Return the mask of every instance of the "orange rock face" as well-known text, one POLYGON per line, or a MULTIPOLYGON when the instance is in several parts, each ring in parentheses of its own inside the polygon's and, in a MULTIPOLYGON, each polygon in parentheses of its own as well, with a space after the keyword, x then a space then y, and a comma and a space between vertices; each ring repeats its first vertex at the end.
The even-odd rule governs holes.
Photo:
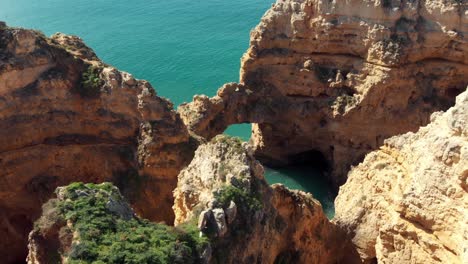
POLYGON ((363 162, 351 170, 346 184, 341 187, 336 202, 336 215, 334 221, 349 233, 364 263, 468 263, 468 223, 466 217, 468 202, 468 90, 457 97, 456 105, 445 112, 433 114, 429 125, 422 127, 415 133, 408 133, 387 139, 379 150, 369 153, 363 162))
POLYGON ((431 112, 445 110, 453 104, 456 95, 463 91, 468 83, 468 20, 464 5, 458 1, 366 1, 278 0, 264 16, 259 24, 251 33, 250 47, 242 59, 240 85, 230 84, 222 88, 214 98, 197 97, 194 102, 180 107, 179 112, 191 129, 202 136, 211 137, 234 123, 254 123, 253 140, 256 147, 256 156, 265 162, 276 165, 295 162, 298 157, 311 151, 319 151, 328 162, 332 179, 336 186, 344 183, 349 166, 361 162, 365 154, 381 145, 384 139, 397 134, 415 130, 422 125, 428 124, 431 112))
POLYGON ((49 39, 34 31, 4 27, 0 31, 0 235, 0 253, 6 262, 24 261, 26 254, 27 235, 34 221, 41 213, 41 204, 48 200, 56 187, 75 181, 94 182, 113 181, 131 202, 138 213, 147 218, 171 223, 174 217, 171 208, 173 203, 172 190, 176 186, 177 176, 180 170, 191 158, 194 147, 189 143, 190 139, 187 129, 168 101, 157 96, 148 82, 134 79, 131 75, 106 65, 99 60, 91 49, 87 48, 79 38, 58 34, 49 39))
POLYGON ((254 157, 250 146, 237 140, 217 135, 211 142, 202 145, 198 148, 192 161, 178 176, 178 185, 174 192, 175 202, 173 209, 176 215, 175 225, 189 221, 198 221, 198 227, 210 238, 211 250, 208 263, 306 263, 315 264, 338 263, 360 263, 354 248, 341 230, 327 219, 320 204, 311 194, 296 190, 290 190, 282 185, 269 186, 263 177, 263 168, 254 157))

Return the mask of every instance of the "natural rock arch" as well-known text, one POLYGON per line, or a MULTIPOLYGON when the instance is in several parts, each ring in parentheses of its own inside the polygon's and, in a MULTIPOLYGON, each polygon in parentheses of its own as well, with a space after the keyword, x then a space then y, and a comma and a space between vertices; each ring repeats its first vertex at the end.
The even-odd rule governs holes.
POLYGON ((361 162, 366 154, 380 146, 386 138, 417 129, 429 122, 431 113, 447 109, 454 104, 455 96, 464 90, 468 83, 468 59, 467 22, 460 5, 455 2, 439 1, 406 1, 397 6, 387 1, 351 1, 340 0, 326 3, 318 0, 286 0, 275 3, 251 34, 250 46, 242 59, 240 84, 227 84, 220 89, 215 97, 197 96, 193 102, 182 106, 178 110, 184 121, 193 132, 206 138, 211 138, 220 133, 230 124, 247 122, 254 123, 252 139, 255 145, 257 157, 272 164, 286 164, 291 154, 316 149, 325 154, 331 162, 330 178, 336 187, 344 183, 350 166, 361 162))

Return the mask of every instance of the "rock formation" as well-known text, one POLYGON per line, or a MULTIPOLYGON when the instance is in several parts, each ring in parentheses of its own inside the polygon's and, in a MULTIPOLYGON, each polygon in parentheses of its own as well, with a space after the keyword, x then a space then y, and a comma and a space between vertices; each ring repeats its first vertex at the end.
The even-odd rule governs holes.
POLYGON ((409 133, 388 139, 380 149, 367 155, 364 162, 350 171, 347 183, 341 187, 336 202, 336 215, 334 221, 349 233, 363 260, 370 262, 375 259, 379 263, 468 263, 468 224, 467 219, 468 195, 468 90, 457 97, 456 105, 443 114, 439 112, 432 115, 430 124, 421 128, 415 133, 409 133))
POLYGON ((341 231, 326 218, 319 203, 309 193, 289 190, 282 185, 269 186, 263 178, 263 168, 253 157, 249 146, 235 139, 223 136, 217 136, 209 143, 199 147, 192 162, 180 173, 177 187, 174 193, 175 200, 174 209, 176 216, 175 225, 187 222, 198 222, 198 227, 210 238, 211 250, 210 263, 352 263, 358 259, 341 231))
POLYGON ((175 263, 185 264, 206 262, 201 255, 210 245, 205 237, 199 237, 199 230, 194 226, 183 226, 179 228, 174 228, 161 224, 152 223, 136 216, 117 188, 110 183, 94 184, 73 183, 65 187, 60 187, 56 189, 57 198, 51 199, 43 206, 43 214, 35 223, 34 229, 29 236, 29 252, 27 260, 28 264, 71 263, 132 263, 136 264, 155 263, 175 263))
POLYGON ((27 236, 32 227, 32 223, 40 214, 40 205, 49 199, 56 187, 75 181, 94 182, 112 181, 119 187, 138 213, 152 220, 164 220, 169 223, 174 220, 171 207, 173 203, 172 192, 176 185, 177 176, 181 169, 192 157, 194 148, 187 130, 170 102, 157 96, 148 82, 134 79, 130 74, 120 71, 101 62, 90 48, 86 47, 79 38, 58 34, 48 38, 36 31, 8 27, 0 23, 0 168, 0 254, 5 262, 25 261, 27 236))
MULTIPOLYGON (((348 168, 361 162, 366 154, 382 145, 385 139, 427 125, 433 112, 448 109, 468 84, 468 10, 464 0, 334 0, 278 0, 252 32, 250 46, 242 59, 239 83, 225 84, 213 98, 195 96, 193 102, 181 106, 177 113, 170 102, 157 96, 150 84, 105 64, 77 37, 58 34, 48 38, 36 31, 8 27, 0 22, 0 225, 0 252, 7 263, 25 260, 27 235, 40 212, 40 205, 50 198, 55 188, 75 181, 94 182, 110 181, 117 185, 139 215, 152 220, 174 221, 173 206, 176 224, 195 221, 211 242, 200 258, 229 263, 277 262, 330 263, 356 260, 350 245, 339 229, 344 228, 352 238, 362 259, 368 262, 466 262, 467 225, 464 216, 467 207, 466 94, 460 96, 458 105, 444 114, 435 114, 432 123, 419 131, 387 140, 381 150, 368 155, 364 162, 353 170, 337 201, 337 226, 326 219, 319 204, 308 194, 278 185, 269 188, 263 178, 262 168, 252 155, 269 165, 320 162, 336 187, 345 182, 348 168), (252 148, 234 140, 216 136, 235 123, 253 123, 252 148), (196 135, 215 140, 199 148, 193 162, 177 177, 182 168, 190 162, 198 142, 196 135)), ((60 254, 67 252, 74 237, 60 232, 65 223, 60 216, 55 223, 35 230, 31 235, 30 262, 38 261, 43 251, 37 241, 53 238, 51 242, 60 254), (64 235, 64 241, 57 241, 56 236, 64 235)))
POLYGON ((282 185, 269 186, 263 178, 263 167, 253 157, 249 146, 237 139, 218 135, 212 142, 200 146, 191 164, 180 173, 178 186, 174 192, 175 199, 176 227, 171 227, 146 221, 137 216, 116 187, 109 183, 95 184, 74 183, 55 189, 56 197, 43 204, 41 217, 34 223, 34 228, 29 235, 29 252, 27 260, 28 264, 55 263, 318 263, 358 263, 359 259, 350 241, 345 238, 345 233, 327 219, 319 203, 309 194, 299 191, 290 191, 282 185))
POLYGON ((379 147, 390 136, 417 130, 420 126, 428 124, 431 112, 448 109, 454 102, 456 95, 463 91, 468 84, 468 24, 467 7, 464 1, 420 0, 413 1, 395 0, 339 0, 333 1, 311 0, 278 0, 264 16, 259 24, 251 33, 250 47, 242 59, 240 84, 229 84, 221 88, 215 97, 196 96, 193 102, 179 108, 182 118, 193 132, 209 139, 224 130, 228 125, 236 123, 254 123, 252 138, 256 152, 256 157, 267 164, 278 165, 301 161, 310 162, 316 155, 310 154, 320 152, 331 170, 331 178, 337 187, 344 182, 350 165, 355 165, 363 160, 365 154, 379 147))

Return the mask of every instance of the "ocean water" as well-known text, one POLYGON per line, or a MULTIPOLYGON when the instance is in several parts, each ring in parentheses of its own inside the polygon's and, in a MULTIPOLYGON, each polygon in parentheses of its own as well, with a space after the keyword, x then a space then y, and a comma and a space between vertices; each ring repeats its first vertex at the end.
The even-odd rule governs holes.
POLYGON ((331 191, 326 180, 317 168, 305 166, 298 166, 296 167, 287 167, 278 169, 274 169, 265 167, 265 178, 269 184, 281 183, 291 189, 303 190, 312 193, 315 198, 320 201, 325 214, 329 219, 333 218, 335 214, 334 207, 334 195, 331 191))
MULTIPOLYGON (((239 0, 235 1, 219 0, 90 0, 0 0, 0 20, 6 21, 7 25, 38 29, 49 35, 58 32, 80 36, 92 48, 103 61, 125 71, 132 73, 136 78, 145 79, 151 82, 159 95, 170 99, 175 105, 192 100, 193 95, 202 93, 212 97, 221 85, 227 82, 236 82, 239 78, 240 58, 248 47, 250 30, 257 24, 264 13, 275 0, 239 0)), ((323 203, 326 212, 331 205, 327 205, 326 186, 322 185, 319 177, 310 177, 310 173, 293 167, 280 170, 267 169, 266 179, 271 183, 280 182, 292 188, 298 188, 311 192, 323 203)), ((250 136, 250 124, 230 126, 226 133, 239 136, 247 141, 250 136)))

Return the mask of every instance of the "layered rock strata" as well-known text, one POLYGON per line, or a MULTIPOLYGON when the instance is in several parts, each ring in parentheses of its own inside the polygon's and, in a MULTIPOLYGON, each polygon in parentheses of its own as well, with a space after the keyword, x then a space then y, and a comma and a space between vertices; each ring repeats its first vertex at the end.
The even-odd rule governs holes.
POLYGON ((347 183, 341 187, 336 202, 336 215, 334 221, 349 233, 360 255, 365 262, 371 263, 375 260, 380 263, 468 263, 468 224, 467 220, 468 196, 468 90, 457 97, 456 105, 444 113, 433 113, 431 123, 415 133, 409 133, 388 139, 380 149, 367 155, 364 162, 350 171, 347 183))
POLYGON ((40 214, 40 205, 48 200, 56 187, 74 181, 95 182, 112 181, 119 187, 138 213, 152 220, 163 220, 170 223, 174 220, 171 208, 173 203, 172 192, 176 185, 177 176, 181 169, 192 157, 194 148, 191 144, 189 133, 170 102, 157 96, 149 83, 135 78, 101 62, 92 50, 76 37, 57 34, 49 38, 36 31, 6 27, 3 23, 0 27, 0 231, 0 254, 5 262, 23 261, 26 253, 26 241, 33 222, 40 214))
POLYGON ((468 83, 468 25, 467 6, 464 1, 426 1, 374 0, 364 1, 278 0, 266 13, 259 24, 251 33, 250 47, 242 59, 240 84, 229 84, 221 88, 213 99, 198 95, 194 101, 178 109, 185 123, 197 134, 210 138, 235 123, 254 123, 252 137, 258 159, 272 165, 286 164, 305 159, 312 152, 320 152, 327 161, 332 180, 337 187, 344 182, 349 168, 363 160, 365 154, 377 148, 390 136, 417 130, 420 126, 428 124, 431 112, 448 109, 454 102, 455 96, 465 89, 468 83))
POLYGON ((217 135, 210 143, 198 147, 192 163, 180 173, 177 187, 174 192, 175 202, 174 207, 176 225, 186 222, 195 222, 203 233, 210 238, 211 250, 210 263, 353 263, 357 258, 342 232, 327 219, 319 202, 314 199, 311 194, 300 191, 290 191, 282 185, 268 186, 263 177, 263 168, 253 157, 249 146, 235 139, 217 135))

